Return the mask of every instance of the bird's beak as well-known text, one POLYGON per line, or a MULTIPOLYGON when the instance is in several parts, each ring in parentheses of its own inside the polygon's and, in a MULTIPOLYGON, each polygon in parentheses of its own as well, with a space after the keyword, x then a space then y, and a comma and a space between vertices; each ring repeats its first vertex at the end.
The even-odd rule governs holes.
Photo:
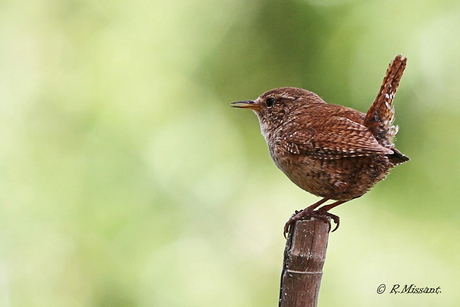
POLYGON ((241 108, 243 108, 255 110, 259 110, 260 108, 258 104, 256 104, 254 100, 251 100, 247 101, 240 101, 231 103, 232 107, 241 108))

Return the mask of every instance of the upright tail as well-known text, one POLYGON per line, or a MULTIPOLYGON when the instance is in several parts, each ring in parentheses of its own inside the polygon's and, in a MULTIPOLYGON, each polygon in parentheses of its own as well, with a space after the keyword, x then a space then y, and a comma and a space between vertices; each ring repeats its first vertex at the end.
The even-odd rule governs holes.
POLYGON ((393 141, 394 137, 398 131, 398 126, 393 125, 395 111, 393 105, 393 100, 406 65, 407 59, 401 55, 397 55, 394 60, 390 63, 379 92, 376 98, 367 113, 364 124, 371 132, 380 144, 386 147, 394 147, 393 141))

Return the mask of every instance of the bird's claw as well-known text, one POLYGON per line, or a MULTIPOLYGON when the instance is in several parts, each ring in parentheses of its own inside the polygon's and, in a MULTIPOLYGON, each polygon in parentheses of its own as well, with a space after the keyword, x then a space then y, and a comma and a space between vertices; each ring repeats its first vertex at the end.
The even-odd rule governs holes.
POLYGON ((338 229, 340 222, 339 216, 335 215, 324 210, 319 209, 313 211, 306 209, 302 210, 298 211, 296 210, 295 212, 286 223, 284 227, 284 236, 286 239, 286 234, 288 233, 290 228, 293 223, 299 220, 308 220, 313 217, 319 219, 323 221, 329 225, 329 232, 331 228, 331 218, 336 225, 332 232, 336 231, 338 229))

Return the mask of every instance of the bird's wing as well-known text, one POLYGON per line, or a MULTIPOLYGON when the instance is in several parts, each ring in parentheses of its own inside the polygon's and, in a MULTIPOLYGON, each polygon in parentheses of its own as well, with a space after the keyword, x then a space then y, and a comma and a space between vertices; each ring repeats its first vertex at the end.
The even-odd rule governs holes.
POLYGON ((278 141, 279 144, 283 144, 284 149, 293 154, 300 154, 316 156, 325 159, 336 159, 344 157, 350 157, 367 156, 373 154, 393 154, 393 151, 379 144, 367 127, 348 118, 339 116, 334 116, 318 124, 311 122, 301 127, 297 127, 288 125, 284 127, 283 138, 278 141), (284 133, 287 131, 294 131, 291 133, 284 133))

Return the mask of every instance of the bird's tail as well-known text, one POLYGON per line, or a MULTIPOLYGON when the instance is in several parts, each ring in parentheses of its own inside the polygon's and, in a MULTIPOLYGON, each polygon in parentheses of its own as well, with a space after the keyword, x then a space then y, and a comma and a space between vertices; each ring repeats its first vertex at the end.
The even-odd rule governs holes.
POLYGON ((376 98, 367 113, 364 124, 371 132, 380 144, 386 147, 393 147, 393 141, 394 137, 398 131, 398 126, 393 125, 395 111, 393 105, 393 100, 406 65, 407 59, 401 55, 397 55, 394 60, 390 63, 379 92, 376 98))

